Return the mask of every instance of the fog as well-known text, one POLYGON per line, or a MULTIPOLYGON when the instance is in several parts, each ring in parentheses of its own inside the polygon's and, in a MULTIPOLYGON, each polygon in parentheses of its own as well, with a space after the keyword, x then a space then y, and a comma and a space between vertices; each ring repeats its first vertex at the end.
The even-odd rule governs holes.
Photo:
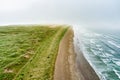
POLYGON ((19 24, 54 24, 77 24, 83 27, 98 29, 120 29, 120 1, 118 0, 0 0, 0 25, 19 24))

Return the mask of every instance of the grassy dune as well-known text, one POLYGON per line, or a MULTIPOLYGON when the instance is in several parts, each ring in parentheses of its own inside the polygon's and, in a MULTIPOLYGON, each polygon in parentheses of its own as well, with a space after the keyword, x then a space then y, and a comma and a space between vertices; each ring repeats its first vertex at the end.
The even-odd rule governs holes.
POLYGON ((36 25, 38 26, 30 26, 26 27, 24 26, 20 26, 14 27, 16 26, 6 27, 0 27, 0 80, 53 80, 54 67, 60 41, 64 35, 68 28, 67 26, 60 26, 54 27, 44 26, 40 26, 36 25))

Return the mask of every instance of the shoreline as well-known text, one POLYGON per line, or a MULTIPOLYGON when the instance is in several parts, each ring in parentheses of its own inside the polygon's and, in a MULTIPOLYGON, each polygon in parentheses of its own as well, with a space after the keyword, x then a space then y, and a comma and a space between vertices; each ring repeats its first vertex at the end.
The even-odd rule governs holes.
POLYGON ((76 46, 75 47, 73 41, 74 33, 72 28, 69 28, 66 32, 61 41, 60 42, 59 49, 55 64, 54 76, 53 80, 100 80, 97 75, 88 62, 83 55, 76 46))
POLYGON ((79 80, 100 80, 99 76, 97 74, 87 60, 84 56, 83 54, 78 47, 75 47, 76 50, 75 51, 77 55, 76 60, 78 71, 78 72, 84 77, 79 80))
POLYGON ((73 36, 73 30, 70 28, 69 27, 62 39, 59 46, 59 49, 56 61, 55 66, 54 76, 54 80, 72 80, 71 77, 72 79, 71 69, 72 69, 70 65, 70 63, 71 65, 70 60, 74 60, 69 58, 73 58, 73 57, 69 55, 72 53, 69 53, 73 50, 70 48, 72 42, 73 36))
POLYGON ((69 28, 62 39, 59 46, 59 49, 57 57, 55 64, 54 79, 55 80, 79 80, 78 77, 79 76, 81 75, 78 75, 77 70, 78 72, 77 67, 75 63, 76 59, 76 57, 75 59, 76 55, 74 52, 73 40, 74 34, 74 33, 72 28, 69 28))

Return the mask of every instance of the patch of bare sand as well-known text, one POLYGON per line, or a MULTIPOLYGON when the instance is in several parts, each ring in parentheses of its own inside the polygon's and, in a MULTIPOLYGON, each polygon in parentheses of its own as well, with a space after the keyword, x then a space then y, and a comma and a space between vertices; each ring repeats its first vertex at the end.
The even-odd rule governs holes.
POLYGON ((59 50, 57 58, 55 65, 54 80, 81 80, 79 78, 80 74, 77 73, 76 63, 75 65, 76 61, 75 63, 75 56, 76 56, 74 52, 73 42, 73 38, 74 34, 72 29, 70 27, 67 32, 65 34, 63 38, 60 43, 59 48, 59 50))
POLYGON ((4 70, 4 73, 13 73, 13 70, 7 68, 7 69, 4 70))

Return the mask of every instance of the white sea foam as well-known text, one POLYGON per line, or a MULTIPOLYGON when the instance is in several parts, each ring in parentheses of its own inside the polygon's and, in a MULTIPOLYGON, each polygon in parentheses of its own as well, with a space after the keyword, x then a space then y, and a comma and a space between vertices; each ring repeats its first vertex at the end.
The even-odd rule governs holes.
POLYGON ((95 44, 95 39, 91 39, 90 42, 91 43, 95 44))
POLYGON ((101 46, 102 45, 97 45, 99 44, 95 45, 100 48, 101 46))
POLYGON ((113 57, 112 60, 113 61, 115 62, 120 60, 120 59, 119 59, 115 57, 113 57))
POLYGON ((113 54, 116 52, 110 49, 108 50, 113 54))
POLYGON ((103 51, 103 48, 99 48, 99 51, 103 51))
POLYGON ((119 67, 120 65, 120 61, 115 61, 115 62, 119 67))
POLYGON ((117 70, 113 69, 113 70, 120 80, 120 75, 117 70))
POLYGON ((118 48, 120 48, 120 46, 111 41, 109 41, 107 42, 117 47, 118 48))
POLYGON ((107 55, 105 56, 112 57, 113 55, 109 53, 104 53, 107 55))

